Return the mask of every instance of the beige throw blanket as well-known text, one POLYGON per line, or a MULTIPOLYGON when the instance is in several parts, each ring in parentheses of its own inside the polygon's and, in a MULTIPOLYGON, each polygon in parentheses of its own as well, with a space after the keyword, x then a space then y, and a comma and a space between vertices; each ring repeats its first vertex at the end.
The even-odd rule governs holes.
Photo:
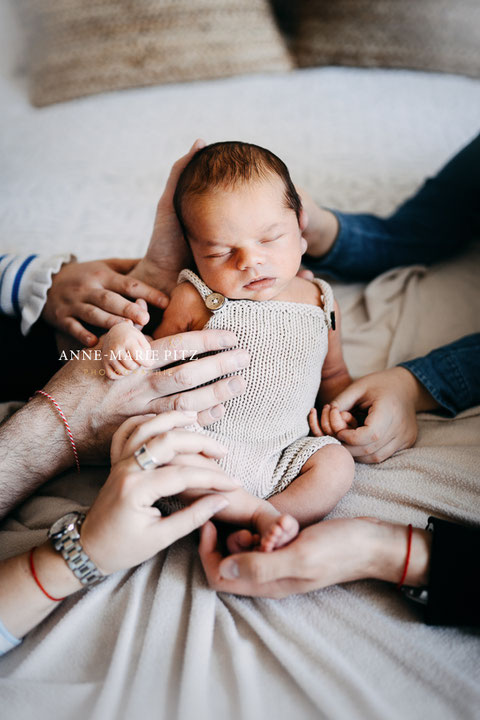
MULTIPOLYGON (((478 635, 468 631, 426 627, 393 587, 367 580, 281 600, 261 600, 215 594, 206 585, 193 538, 187 538, 136 569, 115 575, 90 591, 68 599, 16 649, 0 661, 1 716, 10 720, 65 718, 83 720, 161 719, 204 720, 221 717, 236 720, 319 718, 381 720, 401 718, 475 719, 480 709, 480 656, 478 635)), ((335 287, 343 312, 346 359, 354 375, 385 367, 480 329, 479 247, 460 259, 429 270, 417 267, 390 272, 366 286, 335 287)), ((478 406, 451 420, 432 414, 421 415, 417 445, 376 466, 357 465, 353 488, 334 510, 334 516, 372 515, 394 521, 423 526, 429 514, 480 523, 480 410, 478 406)), ((72 508, 89 506, 106 472, 93 470, 78 477, 72 473, 50 482, 1 526, 0 545, 3 556, 28 548, 41 540, 51 521, 72 508)))

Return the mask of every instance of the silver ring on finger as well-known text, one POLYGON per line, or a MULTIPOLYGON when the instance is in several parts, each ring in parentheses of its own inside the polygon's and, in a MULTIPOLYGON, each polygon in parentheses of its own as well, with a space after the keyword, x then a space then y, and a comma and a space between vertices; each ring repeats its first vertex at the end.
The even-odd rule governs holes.
POLYGON ((162 463, 158 462, 150 453, 145 443, 141 447, 134 452, 134 456, 136 461, 142 470, 150 470, 159 467, 162 463))

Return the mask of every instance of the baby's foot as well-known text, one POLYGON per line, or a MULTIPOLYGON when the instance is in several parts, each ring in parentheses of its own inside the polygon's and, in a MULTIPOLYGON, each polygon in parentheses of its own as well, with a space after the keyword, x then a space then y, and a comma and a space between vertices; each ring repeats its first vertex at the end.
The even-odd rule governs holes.
POLYGON ((261 533, 260 550, 264 552, 270 552, 283 546, 290 542, 299 533, 299 523, 295 518, 288 514, 280 515, 274 515, 266 514, 259 519, 258 526, 261 533))
POLYGON ((227 537, 226 544, 230 554, 242 553, 254 549, 259 544, 260 536, 252 533, 246 529, 242 529, 232 533, 227 537))

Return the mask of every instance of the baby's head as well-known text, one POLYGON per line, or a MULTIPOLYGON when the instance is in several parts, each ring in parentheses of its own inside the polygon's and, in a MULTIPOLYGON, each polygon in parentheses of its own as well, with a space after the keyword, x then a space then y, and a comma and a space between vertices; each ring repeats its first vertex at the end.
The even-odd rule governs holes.
POLYGON ((195 154, 180 176, 174 196, 174 206, 186 238, 190 245, 199 274, 211 289, 230 298, 258 300, 270 300, 283 290, 297 273, 306 245, 301 233, 305 225, 301 201, 284 163, 270 151, 252 144, 237 142, 222 142, 206 146, 195 154))

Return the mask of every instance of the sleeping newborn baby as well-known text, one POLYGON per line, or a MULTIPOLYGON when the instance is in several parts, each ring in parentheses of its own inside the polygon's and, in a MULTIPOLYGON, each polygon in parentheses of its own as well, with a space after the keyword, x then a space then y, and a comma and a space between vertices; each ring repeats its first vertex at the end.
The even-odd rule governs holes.
MULTIPOLYGON (((262 550, 271 551, 291 541, 300 528, 324 517, 350 488, 355 468, 349 452, 332 436, 310 437, 308 417, 318 395, 320 403, 327 403, 351 382, 342 354, 337 309, 330 286, 319 278, 311 281, 296 276, 307 245, 301 234, 307 219, 285 164, 270 151, 247 143, 225 142, 212 144, 198 151, 181 174, 173 201, 184 235, 192 250, 196 268, 182 270, 159 329, 155 332, 155 338, 207 327, 232 330, 237 336, 239 347, 249 349, 252 362, 244 372, 246 393, 225 403, 225 415, 209 429, 195 428, 218 439, 229 451, 220 462, 226 472, 242 481, 243 488, 228 494, 229 506, 217 515, 219 519, 246 528, 230 536, 228 544, 232 553, 259 542, 262 550)), ((106 374, 113 378, 120 369, 118 358, 112 366, 108 353, 128 349, 128 356, 144 358, 147 339, 128 321, 113 327, 105 337, 106 374)))

